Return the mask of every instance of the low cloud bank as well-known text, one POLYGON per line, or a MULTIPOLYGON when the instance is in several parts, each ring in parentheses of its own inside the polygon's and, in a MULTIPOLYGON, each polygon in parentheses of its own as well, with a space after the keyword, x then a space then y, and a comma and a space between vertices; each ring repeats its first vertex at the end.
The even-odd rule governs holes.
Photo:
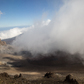
POLYGON ((0 37, 2 40, 5 39, 12 38, 21 34, 29 30, 27 29, 29 28, 14 28, 9 30, 3 31, 0 32, 0 37))
MULTIPOLYGON (((12 38, 24 33, 25 33, 34 28, 34 25, 33 25, 29 27, 25 27, 21 28, 17 27, 4 31, 0 31, 0 37, 2 40, 5 39, 12 38)), ((47 21, 42 21, 42 22, 41 24, 40 22, 41 26, 48 25, 48 23, 52 20, 48 19, 47 21)), ((39 25, 37 22, 36 25, 39 25)))

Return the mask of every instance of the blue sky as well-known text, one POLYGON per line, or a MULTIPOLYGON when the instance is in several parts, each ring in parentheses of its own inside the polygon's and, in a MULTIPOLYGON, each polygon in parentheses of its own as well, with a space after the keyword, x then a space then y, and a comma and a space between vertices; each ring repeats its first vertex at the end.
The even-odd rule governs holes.
POLYGON ((62 0, 0 0, 0 9, 1 13, 2 13, 4 14, 0 14, 0 31, 3 29, 5 29, 9 27, 12 28, 10 27, 17 26, 25 26, 29 25, 28 26, 33 24, 34 21, 39 19, 43 17, 42 16, 43 14, 47 14, 46 20, 47 19, 52 19, 53 16, 55 12, 59 10, 59 9, 62 4, 62 0))

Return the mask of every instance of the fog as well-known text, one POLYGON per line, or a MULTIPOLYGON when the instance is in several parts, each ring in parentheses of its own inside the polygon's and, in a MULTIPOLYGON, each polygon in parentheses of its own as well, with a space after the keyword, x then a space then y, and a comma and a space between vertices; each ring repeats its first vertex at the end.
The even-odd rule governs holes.
POLYGON ((77 53, 84 54, 84 0, 63 0, 64 3, 63 4, 60 8, 58 12, 56 12, 56 13, 52 20, 42 21, 36 22, 32 27, 31 25, 31 30, 30 30, 26 32, 20 36, 16 38, 16 40, 11 44, 18 47, 20 48, 18 49, 26 50, 27 52, 27 50, 33 53, 46 53, 53 52, 57 50, 69 52, 69 53, 73 54, 77 53))

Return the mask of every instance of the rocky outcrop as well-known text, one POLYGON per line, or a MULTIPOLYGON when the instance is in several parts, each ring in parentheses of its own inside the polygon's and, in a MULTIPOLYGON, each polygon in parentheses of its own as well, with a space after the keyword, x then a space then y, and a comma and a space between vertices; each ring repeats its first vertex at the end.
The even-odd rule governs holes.
POLYGON ((0 41, 0 45, 6 45, 6 42, 5 41, 1 41, 1 38, 0 41))
POLYGON ((13 54, 14 52, 14 47, 11 45, 6 44, 6 42, 1 40, 0 38, 0 55, 1 53, 6 54, 13 54))
POLYGON ((52 72, 48 72, 43 76, 47 78, 52 78, 54 74, 52 72))
POLYGON ((76 79, 73 78, 72 75, 68 74, 70 75, 67 75, 65 80, 63 81, 71 84, 79 84, 76 79))

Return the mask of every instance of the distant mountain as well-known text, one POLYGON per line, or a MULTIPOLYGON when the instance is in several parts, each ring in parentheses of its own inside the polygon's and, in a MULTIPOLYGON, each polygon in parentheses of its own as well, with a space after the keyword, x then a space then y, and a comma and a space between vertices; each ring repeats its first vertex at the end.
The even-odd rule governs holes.
POLYGON ((18 37, 24 34, 25 33, 21 34, 12 38, 5 39, 1 40, 4 41, 8 44, 10 44, 18 37))
POLYGON ((14 41, 16 37, 11 38, 2 40, 3 41, 4 41, 8 44, 10 44, 14 41))

